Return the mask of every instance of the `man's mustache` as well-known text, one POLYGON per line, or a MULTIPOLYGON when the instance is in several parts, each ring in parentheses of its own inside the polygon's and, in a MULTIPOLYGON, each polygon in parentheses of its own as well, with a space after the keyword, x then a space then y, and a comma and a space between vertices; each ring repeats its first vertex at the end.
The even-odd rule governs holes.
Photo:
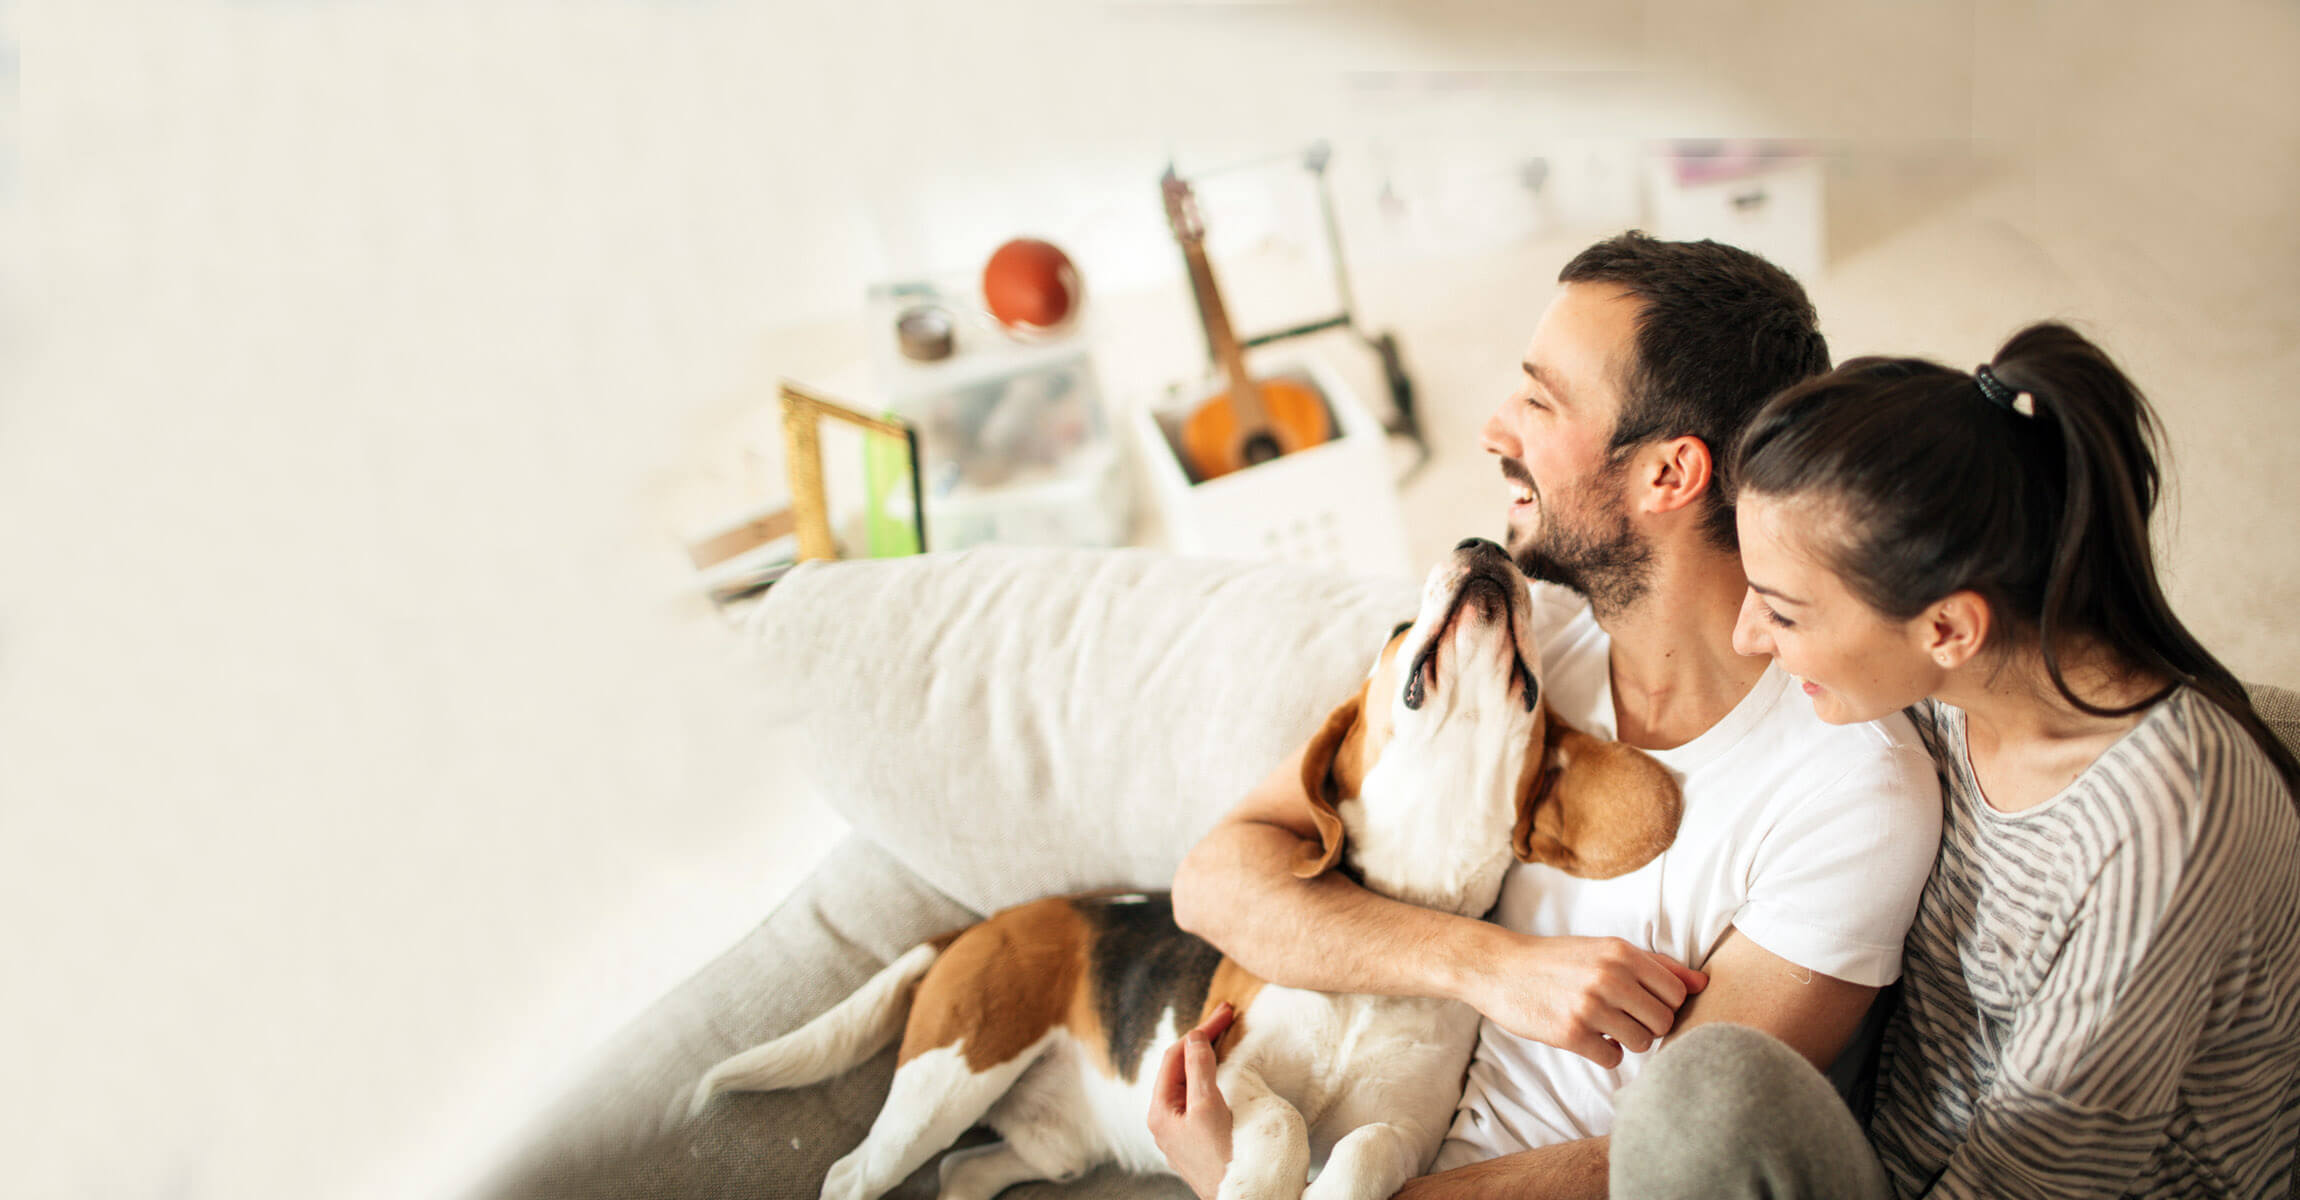
POLYGON ((1498 460, 1501 473, 1509 480, 1525 487, 1533 489, 1538 497, 1538 489, 1530 473, 1517 459, 1503 457, 1498 460))

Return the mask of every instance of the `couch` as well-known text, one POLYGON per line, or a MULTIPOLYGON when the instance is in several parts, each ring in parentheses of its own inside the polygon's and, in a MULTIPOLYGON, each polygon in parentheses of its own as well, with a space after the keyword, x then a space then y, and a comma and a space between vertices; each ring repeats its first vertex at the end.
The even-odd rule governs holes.
MULTIPOLYGON (((828 1167, 866 1134, 893 1074, 893 1047, 846 1076, 800 1091, 722 1096, 696 1121, 682 1115, 692 1084, 717 1060, 805 1023, 917 942, 1028 898, 1101 887, 1163 888, 1196 838, 1358 686, 1383 634, 1417 609, 1418 580, 1371 579, 1295 565, 1201 561, 1151 552, 988 549, 917 559, 805 565, 782 580, 744 622, 746 644, 772 697, 780 770, 814 788, 850 821, 854 831, 762 925, 639 1018, 604 1049, 585 1080, 540 1119, 523 1149, 479 1193, 488 1200, 813 1199, 828 1167)), ((1106 1168, 1066 1185, 1028 1184, 1006 1193, 1018 1200, 1188 1197, 1178 1181, 1128 1176, 1106 1168)), ((2300 737, 2300 696, 2265 688, 2256 695, 2287 743, 2300 737)), ((936 1165, 929 1162, 896 1195, 932 1197, 936 1165)))

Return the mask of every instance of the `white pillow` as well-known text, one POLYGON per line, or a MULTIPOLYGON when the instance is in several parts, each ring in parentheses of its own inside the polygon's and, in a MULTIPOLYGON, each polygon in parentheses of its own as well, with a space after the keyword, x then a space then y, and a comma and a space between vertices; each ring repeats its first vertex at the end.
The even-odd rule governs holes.
POLYGON ((1109 886, 1165 888, 1185 851, 1252 785, 1307 740, 1331 709, 1356 691, 1393 624, 1415 615, 1417 581, 1360 577, 1300 565, 1185 558, 1157 552, 996 548, 904 559, 807 564, 779 581, 745 623, 775 696, 771 709, 795 761, 779 762, 906 866, 959 901, 983 913, 1039 896, 1109 886))

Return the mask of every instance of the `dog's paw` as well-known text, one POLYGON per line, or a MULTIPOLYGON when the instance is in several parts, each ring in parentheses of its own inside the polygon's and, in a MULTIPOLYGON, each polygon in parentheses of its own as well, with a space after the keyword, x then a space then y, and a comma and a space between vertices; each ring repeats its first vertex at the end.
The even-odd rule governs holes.
MULTIPOLYGON (((1335 1172, 1330 1167, 1309 1182, 1302 1194, 1302 1200, 1359 1200, 1363 1197, 1375 1194, 1359 1181, 1351 1176, 1347 1170, 1335 1172)), ((1389 1196, 1391 1192, 1382 1192, 1379 1196, 1389 1196)))
POLYGON ((866 1181, 861 1161, 866 1145, 839 1159, 826 1174, 820 1200, 873 1200, 866 1192, 866 1181))

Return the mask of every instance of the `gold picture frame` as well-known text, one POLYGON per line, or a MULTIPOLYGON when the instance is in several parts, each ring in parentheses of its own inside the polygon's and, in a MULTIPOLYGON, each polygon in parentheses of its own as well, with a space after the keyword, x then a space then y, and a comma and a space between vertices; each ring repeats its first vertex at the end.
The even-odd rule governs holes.
POLYGON ((911 520, 918 554, 928 550, 924 517, 923 484, 916 427, 897 416, 873 417, 784 379, 779 388, 782 433, 791 497, 791 512, 798 539, 798 561, 838 557, 830 520, 823 468, 819 423, 827 417, 869 432, 900 440, 905 448, 911 496, 911 520))

